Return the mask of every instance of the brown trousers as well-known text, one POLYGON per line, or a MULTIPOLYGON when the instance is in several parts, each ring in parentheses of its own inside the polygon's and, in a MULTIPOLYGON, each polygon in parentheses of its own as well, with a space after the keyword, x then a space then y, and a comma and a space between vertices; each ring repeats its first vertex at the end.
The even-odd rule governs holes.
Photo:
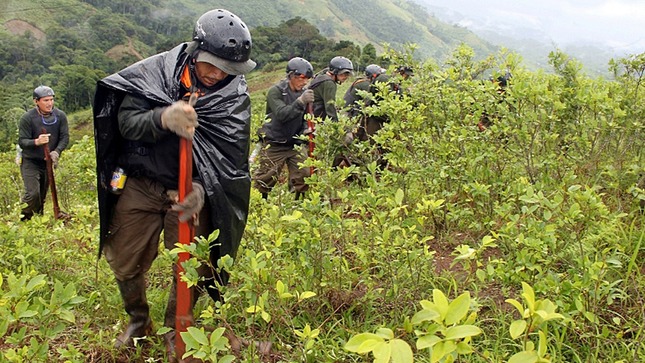
POLYGON ((285 164, 287 165, 290 184, 296 192, 304 192, 308 190, 308 186, 305 182, 305 178, 310 176, 309 168, 305 167, 298 166, 307 159, 307 154, 306 145, 289 146, 269 145, 263 142, 259 157, 260 166, 253 176, 256 188, 262 193, 266 193, 270 192, 277 182, 280 174, 285 164))
MULTIPOLYGON (((124 281, 147 272, 158 254, 161 232, 163 231, 165 248, 172 249, 178 241, 178 212, 170 210, 172 203, 168 196, 166 189, 159 183, 147 178, 131 178, 127 180, 124 190, 116 205, 113 218, 109 227, 110 231, 104 247, 104 253, 107 261, 118 280, 124 281)), ((205 205, 199 215, 199 226, 195 227, 195 236, 207 236, 213 230, 210 223, 208 207, 205 205)))

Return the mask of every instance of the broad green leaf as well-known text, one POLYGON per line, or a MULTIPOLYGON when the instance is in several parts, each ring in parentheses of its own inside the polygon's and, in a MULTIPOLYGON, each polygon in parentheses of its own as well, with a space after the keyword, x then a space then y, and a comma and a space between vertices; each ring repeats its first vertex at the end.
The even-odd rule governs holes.
POLYGON ((75 316, 72 311, 66 310, 61 310, 60 312, 59 310, 58 316, 62 319, 71 323, 75 323, 75 316))
POLYGON ((469 292, 464 292, 450 303, 444 320, 446 325, 451 325, 457 323, 463 319, 466 315, 470 306, 470 297, 469 292))
POLYGON ((443 340, 441 338, 435 335, 424 335, 417 340, 416 345, 417 349, 420 350, 428 348, 432 348, 435 344, 443 340))
POLYGON ((431 358, 431 362, 438 362, 443 359, 445 355, 444 348, 445 343, 446 342, 442 341, 434 345, 432 349, 431 358))
POLYGON ((397 205, 401 206, 403 201, 404 195, 403 189, 398 188, 395 194, 395 201, 397 205))
POLYGON ((216 362, 220 363, 230 363, 234 361, 235 360, 235 356, 231 355, 227 355, 221 358, 216 362))
POLYGON ((527 322, 524 320, 516 320, 511 323, 509 331, 512 339, 516 339, 517 338, 523 334, 527 326, 527 322))
MULTIPOLYGON (((186 334, 187 333, 196 341, 201 345, 208 345, 209 341, 205 333, 202 329, 200 329, 193 327, 189 327, 188 326, 186 334)), ((182 332, 182 337, 184 336, 182 332)))
POLYGON ((522 296, 527 304, 527 308, 532 312, 535 311, 535 294, 533 288, 528 284, 524 282, 522 282, 523 290, 522 296))
POLYGON ((473 325, 457 325, 447 329, 445 337, 446 340, 451 340, 460 339, 468 337, 475 336, 481 334, 481 329, 473 325))
POLYGON ((424 309, 414 314, 414 315, 411 320, 411 324, 417 325, 423 322, 428 321, 436 321, 438 317, 439 319, 441 315, 437 312, 432 310, 428 310, 424 309))
POLYGON ((225 328, 221 327, 216 329, 211 333, 210 339, 211 343, 212 343, 221 338, 225 331, 225 328))
POLYGON ((586 310, 583 314, 587 320, 588 320, 593 323, 595 323, 597 322, 597 318, 595 314, 591 312, 587 311, 586 310))
POLYGON ((391 345, 387 342, 381 342, 378 344, 376 344, 372 352, 375 358, 374 363, 389 363, 392 355, 391 345))
POLYGON ((298 301, 302 301, 309 298, 316 296, 316 293, 315 293, 311 291, 306 291, 300 294, 299 295, 298 301))
POLYGON ((298 211, 300 210, 296 210, 292 213, 294 214, 282 216, 280 219, 283 221, 288 221, 286 222, 293 221, 300 219, 302 216, 302 212, 298 211))
POLYGON ((42 286, 46 284, 45 277, 46 276, 41 274, 36 276, 29 281, 29 282, 26 286, 26 290, 31 292, 32 291, 36 288, 42 286))
POLYGON ((276 283, 276 290, 281 296, 285 291, 286 289, 284 283, 280 280, 279 279, 276 283))
POLYGON ((456 352, 463 355, 472 353, 474 350, 472 346, 471 346, 467 343, 462 341, 457 344, 456 352))
POLYGON ((392 363, 413 363, 414 359, 412 350, 408 343, 400 339, 392 339, 389 343, 391 347, 392 357, 391 355, 392 363))
POLYGON ((442 291, 438 289, 434 289, 433 292, 433 301, 441 316, 442 321, 445 317, 449 306, 449 302, 445 295, 442 291))
POLYGON ((512 305, 517 309, 520 314, 521 317, 525 317, 525 310, 526 310, 520 302, 514 299, 507 299, 504 301, 512 305))
POLYGON ((388 328, 379 328, 376 333, 376 334, 384 339, 389 340, 394 338, 394 334, 392 330, 388 328))
POLYGON ((508 363, 534 363, 538 362, 539 357, 538 357, 536 352, 534 351, 524 351, 518 353, 514 355, 509 359, 508 363))
POLYGON ((373 350, 375 345, 379 343, 384 341, 384 339, 377 335, 372 333, 361 333, 350 338, 348 342, 344 345, 344 349, 353 352, 361 354, 367 353, 373 350))

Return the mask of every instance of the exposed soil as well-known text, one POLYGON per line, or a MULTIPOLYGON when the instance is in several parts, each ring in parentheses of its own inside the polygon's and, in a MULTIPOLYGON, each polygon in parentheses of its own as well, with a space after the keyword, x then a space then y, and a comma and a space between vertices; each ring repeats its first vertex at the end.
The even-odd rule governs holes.
POLYGON ((12 19, 5 22, 4 27, 11 33, 15 35, 22 35, 29 32, 34 36, 34 38, 40 41, 46 41, 46 36, 44 32, 38 28, 22 20, 12 19))
POLYGON ((131 39, 128 39, 128 45, 119 45, 115 46, 106 52, 106 55, 110 58, 114 60, 118 60, 130 55, 135 57, 138 61, 144 59, 144 58, 134 47, 131 39))

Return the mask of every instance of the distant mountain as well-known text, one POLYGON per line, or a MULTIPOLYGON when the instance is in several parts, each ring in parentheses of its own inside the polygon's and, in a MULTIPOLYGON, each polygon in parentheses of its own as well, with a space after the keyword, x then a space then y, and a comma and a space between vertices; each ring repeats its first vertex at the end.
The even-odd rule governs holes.
POLYGON ((483 39, 497 46, 504 47, 516 52, 524 58, 526 66, 531 69, 549 69, 548 60, 548 54, 552 51, 559 49, 578 60, 583 64, 587 73, 591 76, 608 76, 608 62, 613 58, 623 56, 623 54, 617 54, 608 46, 599 43, 581 42, 559 45, 544 32, 534 27, 528 26, 523 26, 521 20, 499 19, 486 18, 486 15, 476 16, 472 14, 468 16, 447 8, 433 5, 433 0, 416 0, 430 12, 435 17, 447 23, 465 27, 473 32, 483 39))

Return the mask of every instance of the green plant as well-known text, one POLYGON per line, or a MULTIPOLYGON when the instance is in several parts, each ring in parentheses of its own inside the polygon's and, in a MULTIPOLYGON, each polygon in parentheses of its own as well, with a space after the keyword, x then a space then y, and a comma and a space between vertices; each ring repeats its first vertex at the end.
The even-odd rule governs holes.
POLYGON ((534 291, 532 287, 526 283, 522 283, 523 292, 522 293, 523 304, 514 299, 507 299, 506 301, 517 309, 521 318, 512 322, 509 329, 509 332, 512 339, 520 339, 522 350, 511 357, 508 362, 511 363, 544 363, 551 362, 551 356, 548 349, 548 339, 549 335, 548 322, 558 320, 563 320, 564 316, 556 312, 557 307, 553 302, 548 299, 536 299, 534 291), (537 344, 531 339, 538 335, 538 340, 537 344))

